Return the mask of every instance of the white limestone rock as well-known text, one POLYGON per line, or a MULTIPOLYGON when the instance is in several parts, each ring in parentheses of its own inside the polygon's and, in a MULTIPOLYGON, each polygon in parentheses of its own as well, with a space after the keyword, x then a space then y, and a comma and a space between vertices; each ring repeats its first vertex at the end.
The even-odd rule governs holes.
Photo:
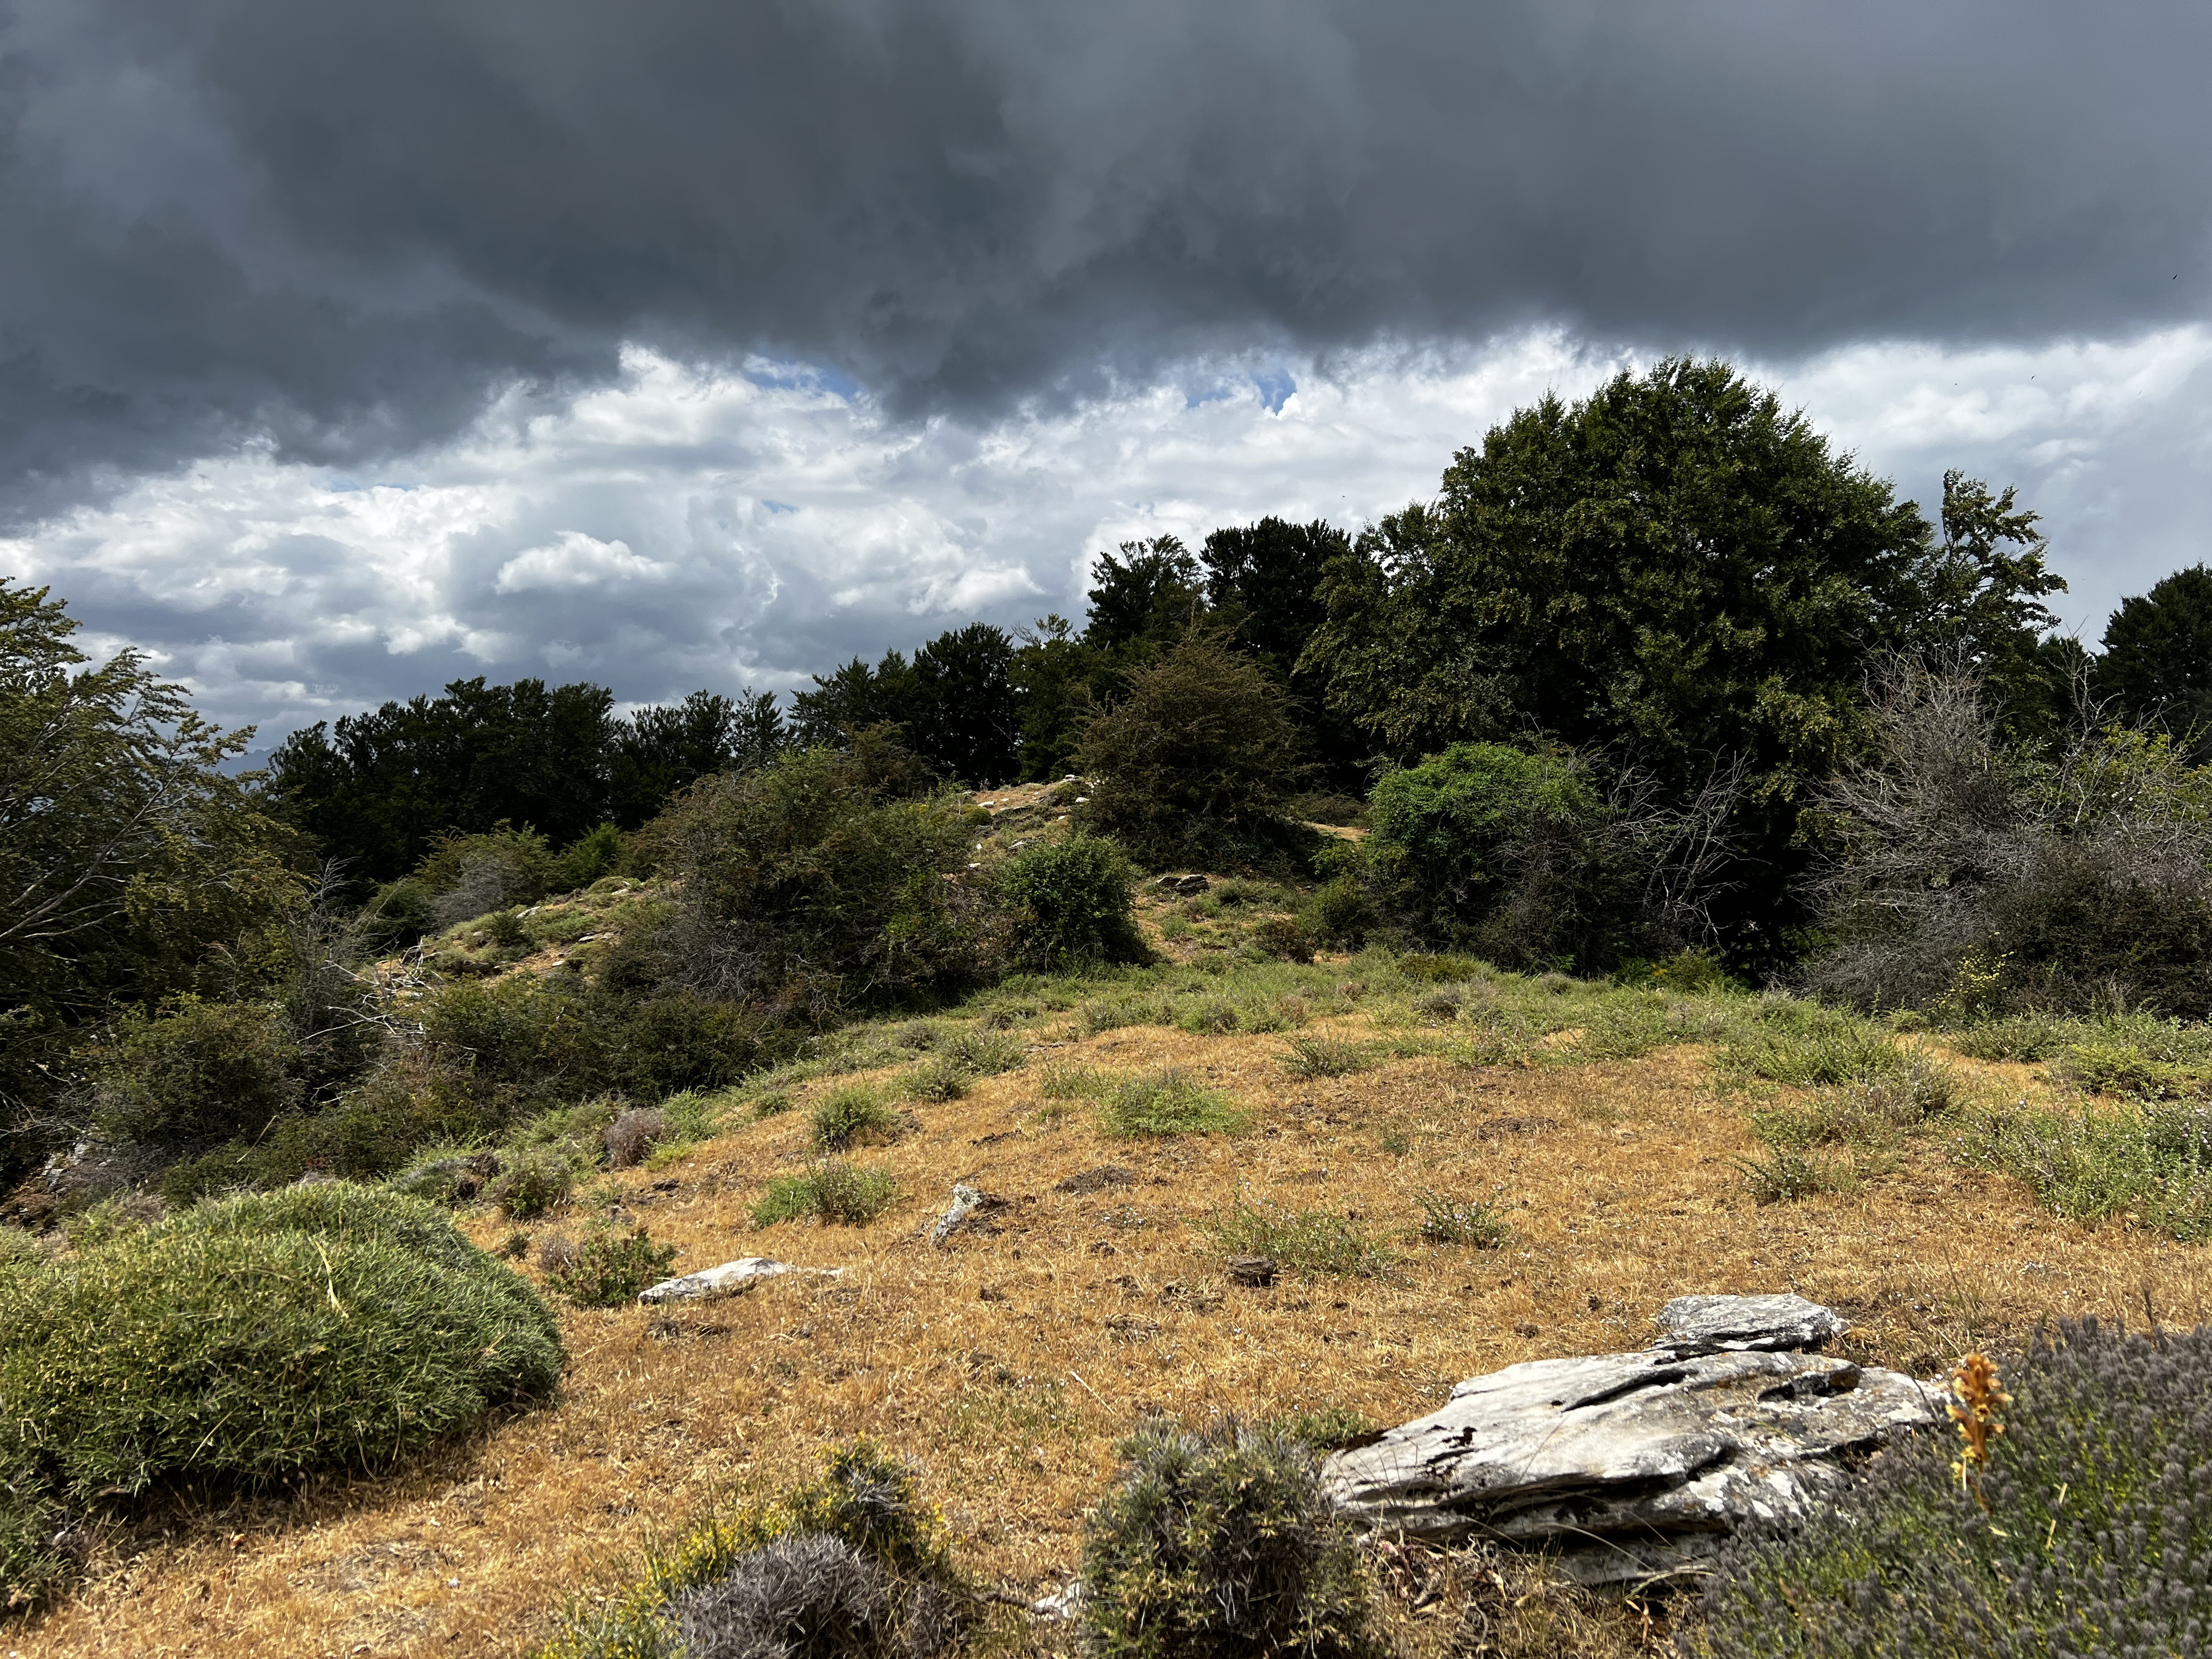
POLYGON ((1933 1390, 1903 1375, 1823 1356, 1740 1350, 1692 1356, 1659 1350, 1526 1363, 1461 1382, 1442 1410, 1328 1459, 1322 1474, 1329 1496, 1357 1526, 1441 1540, 1475 1536, 1559 1549, 1563 1567, 1586 1583, 1634 1581, 1689 1570, 1728 1533, 1748 1520, 1800 1514, 1843 1474, 1843 1459, 1936 1420, 1941 1405, 1933 1390))
POLYGON ((1743 1296, 1705 1295, 1676 1297, 1663 1308, 1657 1321, 1662 1334, 1653 1346, 1683 1355, 1736 1351, 1816 1349, 1846 1331, 1849 1322, 1829 1309, 1794 1293, 1743 1296))
POLYGON ((797 1267, 769 1258, 747 1256, 693 1273, 663 1280, 639 1292, 638 1302, 647 1305, 744 1292, 765 1279, 793 1273, 830 1277, 842 1276, 843 1270, 797 1267))

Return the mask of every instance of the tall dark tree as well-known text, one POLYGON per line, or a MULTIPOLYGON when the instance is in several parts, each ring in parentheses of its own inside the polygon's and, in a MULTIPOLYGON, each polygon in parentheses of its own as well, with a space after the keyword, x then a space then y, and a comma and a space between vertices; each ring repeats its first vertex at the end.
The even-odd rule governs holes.
POLYGON ((1122 653, 1124 664, 1148 659, 1171 646, 1205 611, 1204 577, 1199 564, 1178 538, 1170 535, 1121 544, 1119 554, 1102 553, 1095 573, 1096 585, 1088 591, 1089 613, 1081 641, 1092 649, 1122 653))
POLYGON ((1359 761, 1376 746, 1344 713, 1328 707, 1326 678, 1316 670, 1298 670, 1307 645, 1328 613, 1321 590, 1328 560, 1350 555, 1352 544, 1346 533, 1321 520, 1298 525, 1270 515, 1250 526, 1218 528, 1207 536, 1200 556, 1206 574, 1206 593, 1213 619, 1292 696, 1295 715, 1306 734, 1308 749, 1334 787, 1364 793, 1359 761))
POLYGON ((485 831, 503 822, 533 828, 558 847, 580 837, 606 817, 613 720, 607 688, 586 683, 549 688, 537 678, 491 686, 481 678, 451 683, 439 698, 420 696, 295 732, 270 758, 270 790, 292 820, 317 836, 327 853, 348 860, 349 874, 389 880, 413 868, 441 833, 485 831))
POLYGON ((608 815, 624 829, 635 829, 658 813, 673 792, 706 775, 750 769, 769 763, 786 745, 783 720, 774 692, 742 692, 735 698, 700 690, 678 704, 645 707, 613 727, 608 815))
POLYGON ((2094 671, 2096 693, 2114 702, 2119 713, 2131 720, 2162 723, 2176 733, 2195 732, 2201 740, 2212 732, 2212 569, 2200 564, 2174 572, 2153 586, 2145 595, 2125 598, 2109 621, 2103 637, 2103 654, 2094 671))
POLYGON ((979 623, 941 635, 918 651, 914 659, 915 706, 908 725, 908 742, 917 753, 948 775, 974 787, 995 787, 1019 776, 1021 725, 1010 672, 1015 642, 1001 628, 979 623))
POLYGON ((884 725, 904 725, 913 715, 918 690, 913 667, 902 651, 890 650, 873 666, 857 656, 826 677, 815 675, 815 690, 796 693, 793 701, 793 735, 799 747, 808 748, 842 748, 857 732, 884 725))
POLYGON ((1116 654, 1092 648, 1074 635, 1068 620, 1054 613, 1043 618, 1021 635, 1022 643, 1012 659, 1009 673, 1021 727, 1021 778, 1032 781, 1060 778, 1070 770, 1083 719, 1115 698, 1122 674, 1116 654))
POLYGON ((1808 422, 1721 363, 1668 360, 1639 377, 1625 374, 1571 407, 1553 398, 1516 414, 1446 471, 1440 499, 1392 516, 1329 566, 1327 619, 1307 648, 1306 667, 1327 675, 1331 702, 1402 759, 1466 738, 1546 737, 1633 759, 1674 799, 1690 797, 1723 757, 1743 757, 1750 774, 1736 831, 1745 856, 1730 925, 1747 956, 1778 945, 1803 793, 1866 739, 1862 689, 1869 662, 1892 652, 1940 649, 1976 665, 2035 641, 2051 623, 2040 599, 2063 585, 2044 567, 2041 544, 2011 501, 1954 477, 1946 491, 1959 522, 1942 541, 1915 506, 1830 447, 1808 422))

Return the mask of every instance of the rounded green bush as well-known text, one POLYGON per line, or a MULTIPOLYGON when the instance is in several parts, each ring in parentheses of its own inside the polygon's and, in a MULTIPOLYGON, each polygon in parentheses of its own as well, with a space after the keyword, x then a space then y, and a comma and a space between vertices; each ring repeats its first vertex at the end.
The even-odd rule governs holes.
POLYGON ((431 1439, 470 1427, 499 1402, 548 1394, 563 1363, 557 1328, 541 1299, 514 1271, 474 1249, 433 1206, 389 1193, 329 1183, 206 1204, 66 1256, 0 1262, 0 1560, 13 1593, 35 1598, 58 1570, 43 1545, 54 1508, 128 1497, 179 1477, 259 1483, 317 1468, 379 1468, 431 1439))
POLYGON ((1130 915, 1136 872, 1117 844, 1103 837, 1079 834, 1061 841, 1040 841, 1010 860, 998 878, 1001 899, 1013 915, 1019 954, 1043 969, 1054 969, 1076 963, 1104 960, 1141 961, 1146 952, 1130 915))

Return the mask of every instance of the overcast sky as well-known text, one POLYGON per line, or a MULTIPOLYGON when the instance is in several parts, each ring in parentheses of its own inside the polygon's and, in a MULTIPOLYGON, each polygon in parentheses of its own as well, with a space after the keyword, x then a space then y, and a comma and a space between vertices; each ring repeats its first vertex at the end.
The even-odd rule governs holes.
POLYGON ((1674 351, 1728 354, 1911 495, 1931 504, 1947 465, 2021 487, 2074 589, 2060 608, 2093 643, 2116 599, 2212 552, 2211 8, 2168 0, 2136 4, 1395 0, 0 0, 0 572, 55 586, 101 643, 144 646, 223 720, 287 726, 474 673, 599 678, 628 702, 749 683, 768 687, 968 621, 1079 613, 1088 558, 1123 538, 1281 514, 1358 524, 1431 491, 1450 454, 1516 404, 1674 351))

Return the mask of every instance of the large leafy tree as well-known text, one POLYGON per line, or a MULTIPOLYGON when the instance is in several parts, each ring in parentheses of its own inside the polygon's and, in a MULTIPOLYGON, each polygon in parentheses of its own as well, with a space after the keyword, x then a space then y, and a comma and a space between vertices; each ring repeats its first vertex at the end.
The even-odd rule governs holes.
MULTIPOLYGON (((304 882, 288 862, 295 838, 262 811, 246 781, 225 770, 251 739, 251 730, 224 733, 194 714, 182 689, 163 680, 128 649, 97 668, 70 641, 78 625, 46 590, 14 587, 0 578, 0 1131, 40 1115, 72 1073, 72 1050, 88 1032, 122 1012, 209 984, 217 950, 274 922, 304 902, 304 882)), ((0 1144, 0 1176, 12 1155, 0 1144)))
POLYGON ((735 698, 700 690, 678 704, 646 707, 615 726, 612 734, 608 817, 624 828, 635 829, 656 815, 676 790, 707 775, 750 769, 769 763, 786 746, 787 737, 774 692, 742 692, 735 698))
POLYGON ((903 744, 937 770, 971 784, 990 787, 1019 775, 1022 725, 1011 673, 1015 643, 1001 629, 981 623, 941 635, 919 649, 911 660, 895 649, 873 665, 857 657, 796 697, 797 735, 803 747, 844 747, 859 732, 895 726, 903 744))
POLYGON ((608 689, 586 682, 551 688, 534 678, 495 686, 480 678, 451 683, 439 697, 421 696, 296 732, 275 752, 270 763, 272 791, 289 815, 355 875, 389 880, 414 868, 441 834, 485 832, 503 823, 533 828, 556 846, 579 839, 606 817, 615 725, 608 689))
POLYGON ((2212 569, 2201 563, 2173 573, 2153 586, 2146 594, 2125 598, 2108 622, 2094 675, 2095 691, 2116 703, 2118 712, 2133 721, 2161 721, 2178 733, 2193 733, 2201 743, 2212 726, 2212 569))
POLYGON ((1352 538, 1322 520, 1298 525, 1271 515, 1249 526, 1223 527, 1208 534, 1200 555, 1212 617, 1293 699, 1294 714, 1305 733, 1308 747, 1330 782, 1340 787, 1361 789, 1360 761, 1375 745, 1343 712, 1328 707, 1326 678, 1316 670, 1298 668, 1312 635, 1328 616, 1322 589, 1329 561, 1352 552, 1352 538))
POLYGON ((1972 665, 2032 648, 2051 620, 2040 600, 2063 584, 2046 569, 2031 516, 1956 474, 1946 485, 1946 535, 1766 392, 1721 363, 1668 360, 1570 405, 1553 397, 1516 414, 1453 461, 1437 499, 1391 516, 1331 563, 1324 592, 1329 616, 1309 642, 1303 666, 1327 677, 1330 702, 1405 761, 1469 738, 1544 739, 1607 751, 1639 767, 1674 799, 1688 799, 1723 761, 1741 760, 1748 779, 1735 828, 1744 855, 1729 925, 1736 949, 1754 955, 1775 950, 1806 788, 1865 742, 1863 687, 1869 664, 1889 653, 1938 650, 1972 665))

